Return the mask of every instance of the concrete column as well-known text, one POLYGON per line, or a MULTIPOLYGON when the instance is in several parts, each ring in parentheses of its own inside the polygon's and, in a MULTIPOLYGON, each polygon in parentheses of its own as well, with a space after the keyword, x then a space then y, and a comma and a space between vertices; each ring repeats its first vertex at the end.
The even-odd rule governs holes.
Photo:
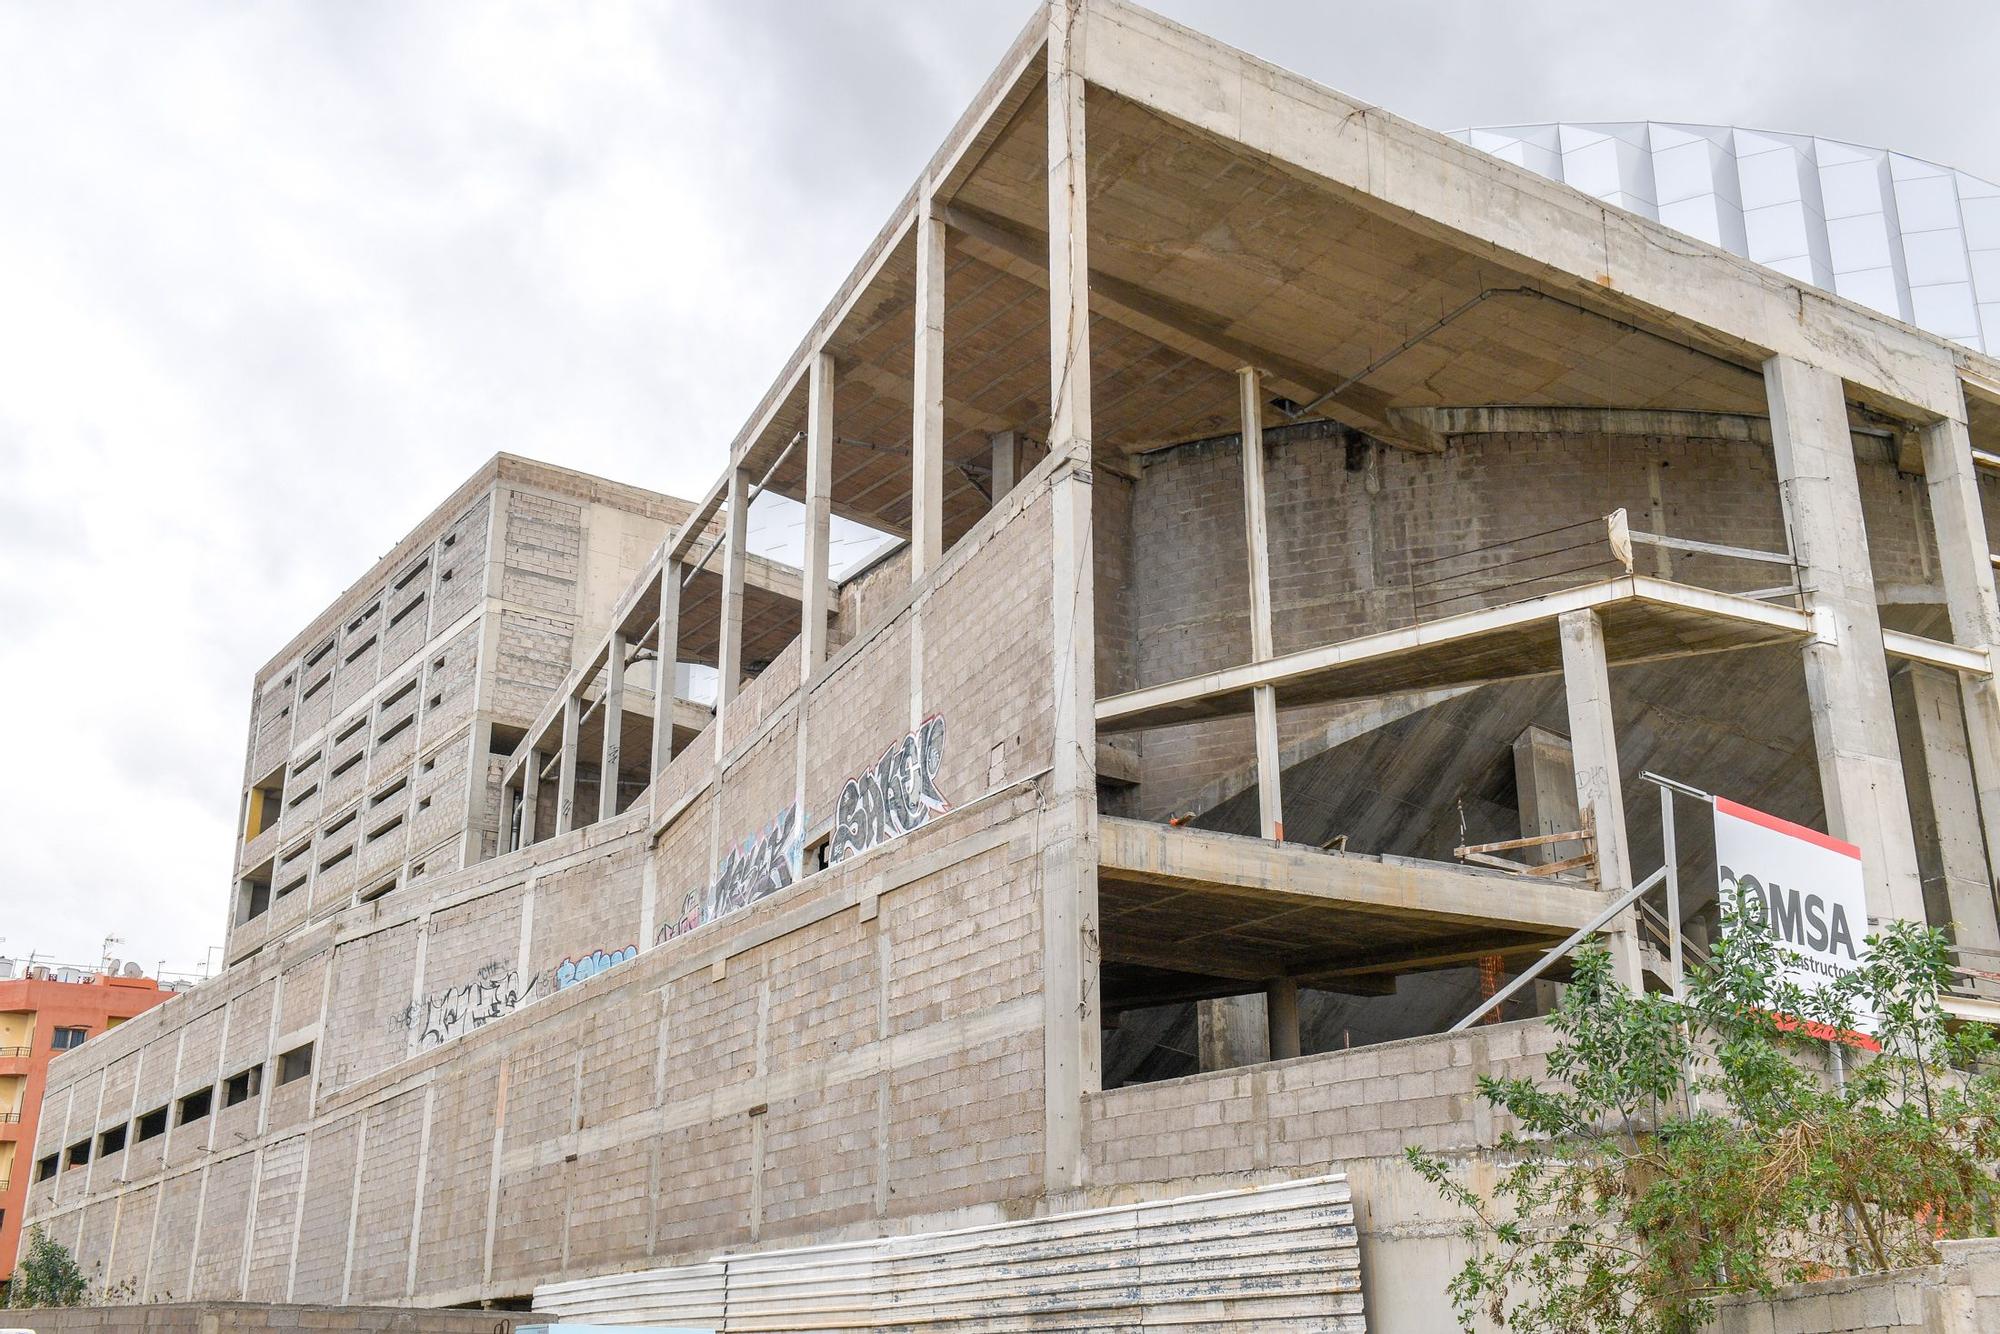
POLYGON ((1923 902, 1890 698, 1874 587, 1842 385, 1838 376, 1787 357, 1774 357, 1763 365, 1777 468, 1791 552, 1800 569, 1806 604, 1819 623, 1819 635, 1802 650, 1829 833, 1861 847, 1871 918, 1924 920, 1923 902))
POLYGON ((674 704, 678 696, 678 658, 680 593, 685 570, 679 561, 663 561, 660 579, 660 605, 656 628, 654 685, 655 711, 652 741, 651 772, 655 781, 669 764, 674 754, 673 725, 674 704))
MULTIPOLYGON (((1253 660, 1264 661, 1274 656, 1269 566, 1268 521, 1262 429, 1263 398, 1260 373, 1252 366, 1238 371, 1242 467, 1249 580, 1249 601, 1253 660)), ((1252 690, 1259 791, 1260 829, 1265 839, 1284 839, 1279 751, 1274 687, 1264 686, 1252 690)))
POLYGON ((731 468, 728 485, 720 623, 716 720, 716 738, 719 757, 722 731, 720 724, 726 706, 735 699, 740 687, 742 672, 743 594, 747 535, 748 477, 742 468, 731 468))
POLYGON ((1290 978, 1278 978, 1267 983, 1265 1001, 1268 1026, 1268 1048, 1270 1060, 1283 1060, 1299 1056, 1302 1051, 1298 985, 1290 978))
POLYGON ((921 582, 942 560, 943 460, 943 339, 946 229, 932 207, 928 180, 921 189, 917 205, 912 442, 912 582, 921 582))
POLYGON ((541 770, 544 762, 543 754, 539 749, 531 748, 528 753, 522 779, 523 807, 520 841, 520 847, 531 846, 537 839, 537 816, 541 770))
MULTIPOLYGON (((1594 610, 1581 610, 1561 615, 1559 626, 1571 740, 1574 786, 1578 808, 1595 839, 1601 889, 1612 896, 1622 895, 1633 887, 1615 737, 1611 692, 1601 624, 1594 610)), ((1615 918, 1605 934, 1618 980, 1636 991, 1642 987, 1636 913, 1630 910, 1615 918)))
POLYGON ((1051 586, 1053 765, 1043 800, 1043 840, 1039 863, 1043 939, 1044 1065, 1044 1187, 1052 1191, 1071 1191, 1084 1185, 1083 1097, 1102 1086, 1098 960, 1094 638, 1094 566, 1090 469, 1092 463, 1084 163, 1084 83, 1070 49, 1075 12, 1070 5, 1049 6, 1047 122, 1050 214, 1051 450, 1057 461, 1048 499, 1053 528, 1051 586))
POLYGON ((624 683, 628 642, 622 631, 614 630, 610 637, 607 656, 602 745, 600 759, 599 820, 610 819, 618 813, 618 782, 622 745, 624 683))
MULTIPOLYGON (((1575 778, 1573 749, 1568 738, 1538 726, 1530 726, 1518 736, 1513 747, 1521 837, 1539 837, 1578 830, 1581 826, 1575 778)), ((1532 864, 1544 864, 1576 855, 1582 850, 1575 845, 1559 844, 1522 849, 1522 859, 1532 864)))
POLYGON ((996 506, 1013 488, 1018 478, 1019 450, 1019 432, 1009 430, 989 434, 992 503, 996 506))
POLYGON ((801 682, 807 681, 826 659, 827 642, 829 546, 830 542, 831 459, 834 425, 835 366, 831 355, 821 350, 810 364, 805 476, 805 506, 802 567, 801 682))
MULTIPOLYGON (((1934 926, 1949 929, 1956 944, 1979 950, 2000 950, 2000 928, 1988 875, 1988 861, 1959 685, 1954 673, 1921 664, 1905 664, 1891 676, 1890 683, 1928 920, 1934 926)), ((1969 964, 1990 970, 2000 968, 2000 960, 1972 958, 1969 964)))
MULTIPOLYGON (((1958 419, 1946 419, 1924 429, 1921 436, 1927 486, 1953 640, 1964 647, 2000 649, 2000 610, 1996 610, 1995 577, 1969 437, 1962 413, 1958 419)), ((1959 677, 1971 770, 1976 787, 1986 853, 1985 881, 1993 883, 1996 857, 2000 857, 2000 688, 1991 675, 1959 677)))
POLYGON ((1204 1072, 1236 1068, 1271 1060, 1271 1025, 1267 1011, 1267 997, 1262 993, 1200 1001, 1197 1007, 1197 1046, 1199 1069, 1204 1072))
POLYGON ((575 796, 579 742, 581 700, 573 694, 565 699, 562 717, 562 733, 558 777, 558 795, 555 832, 559 837, 574 828, 575 796))

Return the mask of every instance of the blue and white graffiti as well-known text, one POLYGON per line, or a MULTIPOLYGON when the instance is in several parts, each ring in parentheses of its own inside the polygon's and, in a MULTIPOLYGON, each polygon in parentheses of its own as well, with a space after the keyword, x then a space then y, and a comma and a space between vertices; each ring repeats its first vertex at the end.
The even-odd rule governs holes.
POLYGON ((946 720, 935 715, 890 746, 876 763, 845 781, 837 802, 834 826, 828 852, 829 862, 838 862, 919 827, 951 807, 935 785, 941 762, 946 720))
POLYGON ((578 959, 565 958, 555 969, 556 989, 560 990, 583 981, 637 956, 639 948, 634 944, 615 951, 608 952, 600 948, 578 959))

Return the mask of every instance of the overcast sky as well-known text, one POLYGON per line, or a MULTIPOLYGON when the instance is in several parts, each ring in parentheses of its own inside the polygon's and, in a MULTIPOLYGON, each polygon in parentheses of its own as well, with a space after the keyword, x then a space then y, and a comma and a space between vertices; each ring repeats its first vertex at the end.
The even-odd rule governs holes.
MULTIPOLYGON (((699 494, 719 471, 727 442, 1027 16, 1027 4, 736 0, 709 3, 88 3, 0 0, 0 692, 8 713, 0 789, 0 954, 94 961, 110 933, 118 956, 190 971, 221 938, 252 673, 493 451, 503 449, 685 495, 699 494)), ((1553 119, 1681 119, 1804 131, 1887 146, 2000 179, 1993 73, 2000 64, 2000 5, 1819 0, 1660 3, 1179 3, 1161 8, 1230 42, 1434 128, 1553 119)))

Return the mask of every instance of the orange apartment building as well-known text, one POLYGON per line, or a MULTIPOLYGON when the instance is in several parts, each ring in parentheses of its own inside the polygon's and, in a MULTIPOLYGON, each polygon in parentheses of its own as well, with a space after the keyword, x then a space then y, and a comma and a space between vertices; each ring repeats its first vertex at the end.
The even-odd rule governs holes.
MULTIPOLYGON (((28 977, 0 979, 0 1286, 10 1282, 19 1245, 23 1203, 36 1165, 30 1162, 49 1066, 54 1057, 148 1009, 175 994, 151 978, 94 973, 66 982, 49 968, 33 968, 28 977)), ((43 1165, 52 1173, 86 1160, 94 1145, 67 1147, 61 1161, 43 1165)))

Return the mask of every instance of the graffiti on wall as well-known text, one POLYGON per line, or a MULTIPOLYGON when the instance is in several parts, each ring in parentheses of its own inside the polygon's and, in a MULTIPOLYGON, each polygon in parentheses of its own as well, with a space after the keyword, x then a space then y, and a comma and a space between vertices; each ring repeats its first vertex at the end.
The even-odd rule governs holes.
POLYGON ((729 851, 709 887, 690 889, 683 897, 679 916, 659 927, 654 936, 655 944, 685 934, 698 926, 746 906, 795 882, 801 876, 802 823, 796 802, 779 813, 765 828, 729 851))
POLYGON ((691 931, 702 924, 705 899, 705 889, 698 886, 688 889, 684 894, 677 917, 661 925, 655 932, 654 943, 658 944, 691 931))
POLYGON ((471 981, 429 995, 401 1010, 395 1021, 400 1028, 416 1031, 418 1050, 428 1050, 505 1016, 531 1000, 540 978, 535 976, 523 983, 517 967, 497 959, 481 968, 471 981))
POLYGON ((838 862, 919 827, 951 807, 935 785, 942 758, 945 724, 943 716, 933 716, 890 746, 877 762, 845 781, 839 796, 828 854, 829 862, 838 862))
POLYGON ((555 971, 556 990, 560 990, 583 981, 637 956, 639 948, 634 944, 614 951, 598 949, 580 958, 566 958, 559 963, 555 971))
POLYGON ((745 840, 724 858, 710 890, 708 908, 704 920, 712 920, 743 907, 795 882, 799 877, 802 848, 799 808, 795 802, 779 813, 763 830, 745 840))

